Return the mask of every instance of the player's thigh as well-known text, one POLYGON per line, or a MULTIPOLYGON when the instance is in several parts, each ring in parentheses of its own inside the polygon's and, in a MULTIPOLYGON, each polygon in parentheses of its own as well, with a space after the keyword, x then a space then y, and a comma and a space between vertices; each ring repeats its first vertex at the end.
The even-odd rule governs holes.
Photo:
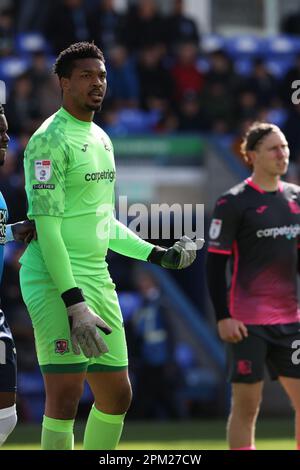
POLYGON ((231 383, 240 383, 251 384, 262 381, 264 376, 264 370, 267 354, 267 343, 263 338, 253 333, 254 328, 251 326, 247 326, 248 330, 248 337, 245 338, 237 343, 226 343, 227 365, 228 378, 231 383))
POLYGON ((83 290, 87 301, 90 307, 105 320, 112 329, 112 333, 106 336, 104 333, 98 330, 110 350, 98 358, 93 358, 89 361, 88 372, 111 371, 127 370, 128 362, 127 346, 123 319, 114 285, 109 278, 106 282, 93 284, 88 284, 86 279, 84 285, 77 283, 83 290))
MULTIPOLYGON (((3 403, 11 400, 15 396, 16 388, 16 376, 17 372, 16 357, 16 351, 15 346, 11 332, 9 327, 5 319, 4 313, 0 309, 0 393, 9 393, 9 397, 2 395, 2 399, 3 403)), ((2 409, 1 402, 1 398, 0 401, 0 406, 2 409)))
POLYGON ((70 337, 70 328, 67 314, 65 306, 56 288, 51 279, 46 273, 35 272, 22 265, 20 276, 22 295, 32 321, 34 332, 37 354, 39 363, 43 372, 80 372, 86 370, 87 360, 83 354, 77 355, 73 354, 70 337), (63 371, 60 366, 64 367, 63 371), (77 367, 76 371, 73 367, 77 367))

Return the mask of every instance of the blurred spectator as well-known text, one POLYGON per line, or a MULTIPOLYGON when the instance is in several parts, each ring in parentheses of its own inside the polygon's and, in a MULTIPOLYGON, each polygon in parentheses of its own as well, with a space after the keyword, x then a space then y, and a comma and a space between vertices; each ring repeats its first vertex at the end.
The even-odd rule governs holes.
POLYGON ((202 94, 200 95, 202 108, 205 112, 209 128, 210 131, 223 134, 231 131, 234 121, 234 97, 227 93, 227 88, 221 81, 214 81, 212 82, 208 82, 205 87, 202 94))
POLYGON ((109 78, 106 100, 112 103, 115 107, 119 108, 123 107, 128 108, 138 106, 139 96, 139 82, 135 62, 134 60, 128 58, 127 49, 121 45, 115 44, 109 51, 107 62, 107 71, 109 78))
POLYGON ((17 28, 19 32, 43 31, 47 16, 49 14, 51 2, 49 0, 45 0, 41 2, 40 0, 14 0, 17 5, 17 28))
POLYGON ((197 66, 198 48, 193 42, 184 42, 179 45, 177 49, 177 57, 175 63, 172 68, 171 71, 175 87, 174 94, 175 99, 178 103, 182 98, 187 92, 201 93, 204 85, 204 76, 197 66))
POLYGON ((20 133, 24 130, 26 130, 33 133, 37 127, 37 121, 39 117, 39 111, 37 97, 35 96, 33 86, 29 76, 25 73, 16 78, 15 82, 9 97, 6 110, 6 116, 9 123, 9 127, 11 135, 16 135, 20 133))
POLYGON ((27 74, 32 83, 32 86, 35 91, 35 93, 39 93, 40 90, 45 84, 49 78, 50 68, 48 62, 48 58, 44 51, 37 51, 32 54, 32 59, 30 68, 27 70, 27 74))
POLYGON ((155 44, 146 46, 140 51, 138 65, 137 67, 140 86, 140 105, 145 109, 150 109, 151 105, 150 104, 151 99, 156 98, 165 101, 170 101, 173 93, 173 84, 172 77, 169 72, 164 66, 161 59, 161 49, 155 44))
POLYGON ((105 55, 111 48, 120 43, 120 37, 122 25, 123 25, 122 16, 115 11, 114 0, 98 0, 98 4, 97 7, 91 10, 88 16, 88 23, 91 37, 95 42, 103 51, 105 55))
POLYGON ((193 92, 187 92, 183 97, 179 105, 179 119, 178 126, 177 130, 183 132, 201 132, 208 131, 209 125, 207 120, 206 113, 202 111, 199 95, 193 92))
POLYGON ((155 419, 176 418, 178 414, 176 405, 173 401, 176 383, 176 369, 174 357, 174 343, 170 319, 172 312, 168 312, 168 307, 161 293, 159 286, 151 274, 142 270, 138 270, 135 280, 138 291, 142 298, 142 304, 132 317, 128 326, 129 341, 128 342, 129 352, 135 372, 135 397, 131 415, 137 418, 155 419))
POLYGON ((272 100, 278 92, 277 81, 269 72, 264 61, 260 58, 257 58, 254 63, 253 71, 250 76, 246 79, 244 83, 244 87, 253 92, 256 96, 258 105, 263 106, 269 106, 272 100))
POLYGON ((45 25, 45 34, 52 46, 55 54, 59 54, 64 49, 73 43, 90 39, 90 33, 88 28, 87 13, 86 13, 83 0, 62 0, 55 4, 50 13, 45 25))
POLYGON ((135 52, 139 51, 141 48, 153 45, 158 45, 163 50, 165 50, 166 40, 166 31, 163 18, 158 11, 155 0, 139 0, 138 4, 131 6, 125 18, 122 40, 126 45, 130 51, 135 52))
POLYGON ((205 74, 205 83, 216 82, 222 82, 226 87, 230 93, 235 93, 236 88, 239 81, 237 76, 234 71, 234 69, 232 61, 226 52, 220 49, 215 51, 210 54, 209 59, 209 70, 205 74))
POLYGON ((300 12, 298 11, 294 11, 283 18, 281 22, 281 32, 286 34, 293 35, 299 35, 300 33, 300 12))
POLYGON ((251 120, 255 120, 259 111, 258 101, 256 93, 249 89, 242 89, 238 94, 236 114, 238 116, 238 120, 244 120, 248 119, 251 120))
POLYGON ((186 42, 194 42, 198 48, 200 44, 200 37, 197 26, 194 20, 185 16, 184 12, 184 8, 185 4, 184 0, 173 0, 171 15, 166 18, 166 22, 167 40, 168 46, 171 51, 176 48, 179 43, 186 42))
POLYGON ((39 103, 39 108, 40 120, 42 121, 57 111, 61 106, 61 91, 58 79, 56 75, 50 74, 39 91, 38 97, 39 103))
POLYGON ((15 23, 13 13, 13 11, 9 9, 5 10, 0 10, 0 56, 8 56, 14 54, 15 44, 15 23))

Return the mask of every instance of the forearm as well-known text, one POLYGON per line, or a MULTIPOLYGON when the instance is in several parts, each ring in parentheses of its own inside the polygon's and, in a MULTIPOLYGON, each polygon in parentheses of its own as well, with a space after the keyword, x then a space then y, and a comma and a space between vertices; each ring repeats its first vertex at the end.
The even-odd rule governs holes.
POLYGON ((50 275, 60 294, 64 293, 64 292, 77 287, 73 275, 70 261, 68 253, 61 235, 61 224, 62 220, 60 217, 44 216, 36 216, 34 220, 35 220, 38 237, 38 240, 46 267, 50 275))
POLYGON ((210 295, 214 308, 217 321, 219 321, 226 318, 230 318, 230 315, 227 303, 227 293, 226 270, 226 266, 229 256, 225 255, 218 254, 212 253, 208 253, 206 269, 207 269, 207 282, 210 295))
POLYGON ((146 261, 149 255, 153 249, 154 245, 145 241, 139 237, 132 231, 127 227, 113 217, 111 221, 109 247, 109 249, 125 256, 132 258, 146 261))

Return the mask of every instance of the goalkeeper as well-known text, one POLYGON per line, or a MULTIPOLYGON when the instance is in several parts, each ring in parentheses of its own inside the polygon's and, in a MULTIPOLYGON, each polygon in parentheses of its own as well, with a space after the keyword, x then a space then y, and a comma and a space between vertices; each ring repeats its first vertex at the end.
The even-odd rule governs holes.
POLYGON ((29 205, 28 217, 35 221, 39 240, 32 242, 21 259, 22 268, 20 273, 22 293, 33 323, 38 359, 44 379, 46 395, 45 411, 42 428, 42 449, 73 449, 73 426, 85 379, 89 382, 95 401, 89 415, 84 436, 84 449, 114 449, 119 442, 125 415, 131 400, 131 389, 128 373, 127 349, 123 323, 114 284, 109 275, 105 259, 108 249, 133 258, 153 262, 168 268, 179 269, 187 267, 195 260, 197 246, 185 236, 168 250, 146 243, 113 217, 115 170, 113 148, 110 140, 103 130, 92 122, 94 112, 100 110, 106 90, 106 71, 102 52, 92 43, 76 43, 60 53, 55 64, 55 72, 58 76, 62 92, 62 107, 42 124, 29 141, 24 158, 27 197, 29 205))

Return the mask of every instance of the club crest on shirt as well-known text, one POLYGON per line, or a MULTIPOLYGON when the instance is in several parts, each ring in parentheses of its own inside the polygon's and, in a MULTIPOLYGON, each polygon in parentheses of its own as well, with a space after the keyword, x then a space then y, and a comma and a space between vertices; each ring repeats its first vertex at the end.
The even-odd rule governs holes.
POLYGON ((69 352, 68 341, 68 340, 63 339, 59 339, 55 341, 55 353, 63 354, 67 352, 69 352))
POLYGON ((34 162, 35 172, 35 176, 38 181, 43 182, 48 181, 51 177, 52 170, 51 165, 51 161, 49 160, 37 160, 34 162))
POLYGON ((209 231, 209 235, 212 240, 213 238, 213 240, 218 238, 221 232, 222 222, 222 220, 220 219, 212 219, 209 231))

